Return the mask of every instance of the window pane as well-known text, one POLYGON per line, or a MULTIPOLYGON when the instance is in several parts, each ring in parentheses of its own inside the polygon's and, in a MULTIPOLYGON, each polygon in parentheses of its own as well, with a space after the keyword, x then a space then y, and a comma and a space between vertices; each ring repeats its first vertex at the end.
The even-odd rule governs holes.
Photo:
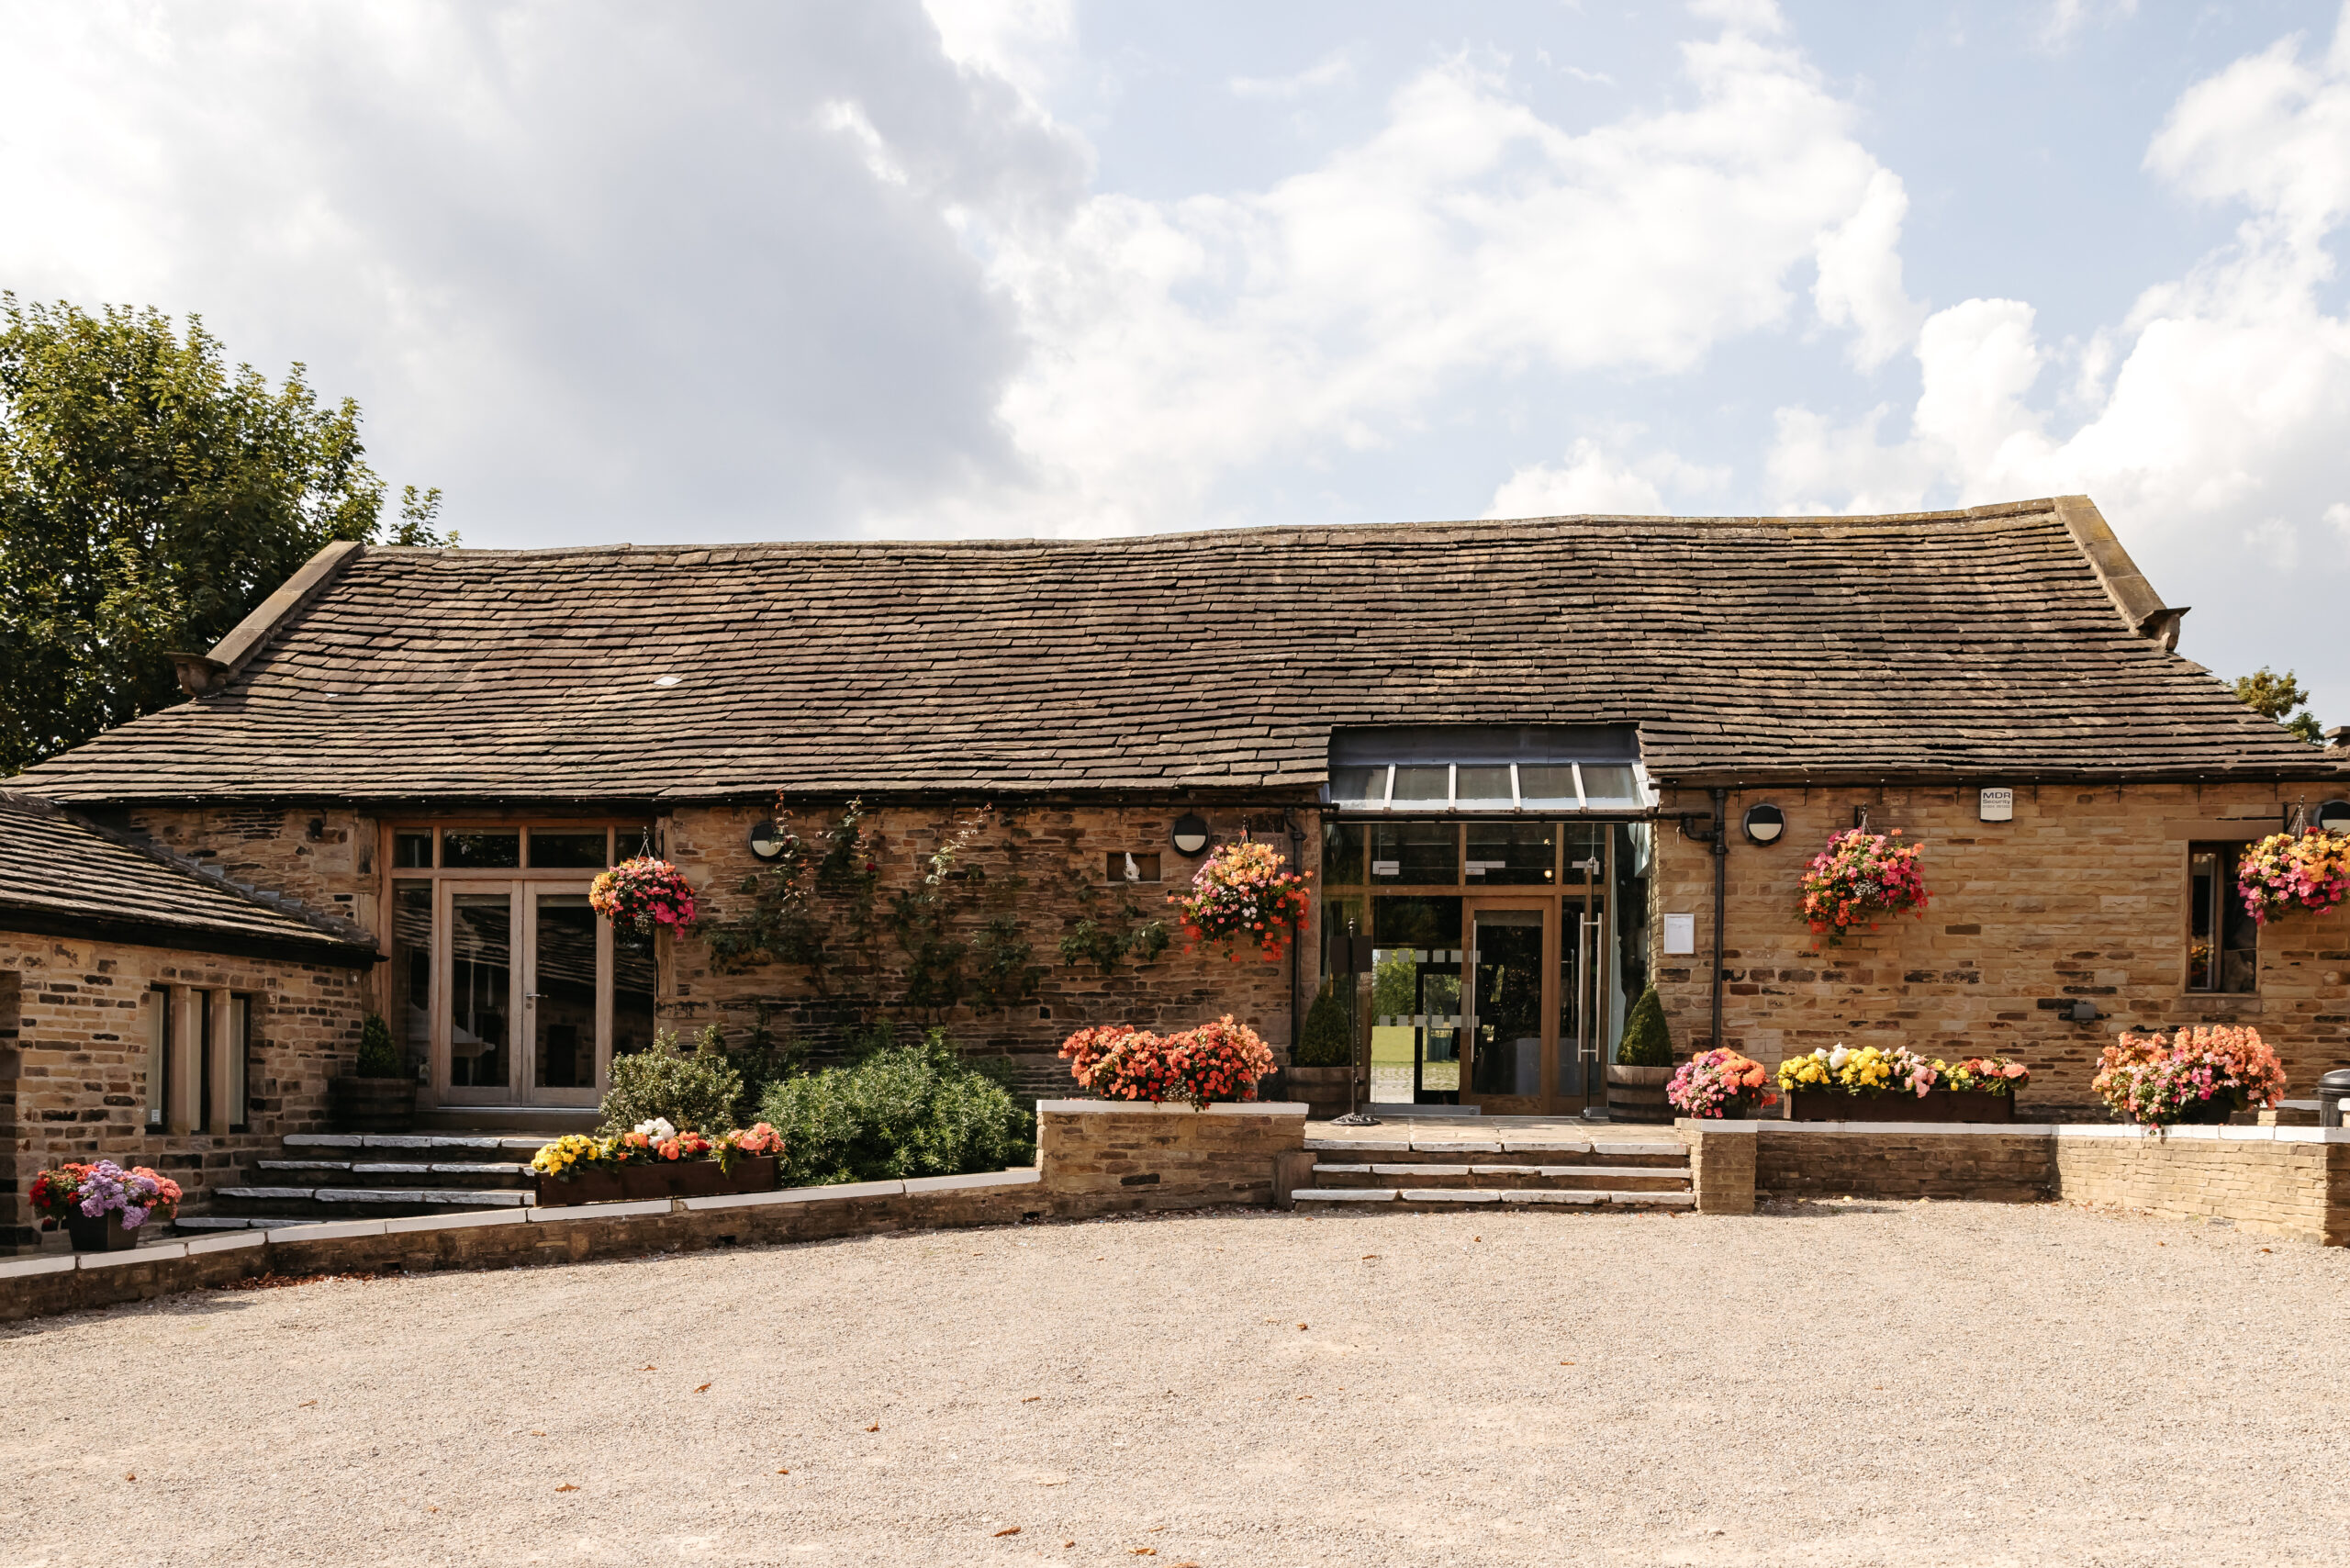
POLYGON ((616 924, 612 927, 613 957, 612 1052, 615 1058, 649 1047, 653 1044, 657 976, 653 936, 616 924))
POLYGON ((534 966, 525 1000, 531 1026, 535 1086, 548 1089, 592 1089, 595 1085, 595 1058, 598 919, 585 894, 542 894, 534 896, 534 966))
POLYGON ((393 866, 397 868, 430 868, 432 865, 432 834, 429 832, 415 833, 400 832, 394 834, 393 866))
POLYGON ((1516 805, 1508 766, 1462 766, 1458 768, 1455 804, 1463 809, 1510 809, 1516 805))
POLYGON ((1458 826, 1450 823, 1379 823, 1371 825, 1371 881, 1413 885, 1454 885, 1459 882, 1458 826))
POLYGON ((1509 885, 1547 884, 1555 880, 1556 829, 1554 824, 1508 822, 1473 822, 1466 825, 1467 844, 1464 869, 1467 881, 1472 885, 1509 885))
POLYGON ((1371 1098, 1377 1103, 1456 1103, 1459 1100, 1462 901, 1459 898, 1405 898, 1373 899, 1374 966, 1371 1027, 1371 1098))
POLYGON ((2257 991, 2257 924, 2235 891, 2242 846, 2229 846, 2218 857, 2218 898, 2221 935, 2220 990, 2233 993, 2250 993, 2257 991))
POLYGON ((450 1081, 453 1087, 507 1087, 510 1084, 509 1025, 512 922, 509 895, 457 893, 453 900, 450 1081))
POLYGON ((1450 797, 1449 766, 1399 766, 1395 768, 1391 800, 1394 801, 1446 802, 1450 797))
POLYGON ((530 834, 529 856, 532 868, 603 868, 606 865, 606 834, 602 830, 554 832, 532 829, 530 834))
POLYGON ((2217 990, 2214 944, 2215 893, 2218 873, 2218 852, 2200 847, 2190 854, 2190 923, 2188 989, 2195 991, 2217 990))
POLYGON ((1363 882, 1365 872, 1365 853, 1369 835, 1364 824, 1325 820, 1323 826, 1323 879, 1326 885, 1354 886, 1363 882))
POLYGON ((1528 808, 1579 810, 1581 805, 1572 767, 1565 766, 1520 765, 1518 771, 1522 803, 1528 808))
POLYGON ((168 988, 157 988, 147 992, 149 1054, 147 1078, 147 1120, 151 1128, 161 1129, 166 1126, 168 1117, 169 1064, 171 1056, 173 1018, 172 993, 168 988))
POLYGON ((250 1125, 249 1071, 251 1043, 251 1019, 250 998, 233 994, 229 1001, 229 1050, 227 1080, 229 1103, 229 1118, 234 1129, 250 1125))
POLYGON ((420 880, 394 880, 393 889, 392 947, 388 982, 391 993, 389 1026, 403 1053, 404 1071, 410 1073, 430 1058, 433 884, 420 880))
POLYGON ((1639 794, 1633 768, 1628 765, 1582 764, 1583 785, 1589 806, 1633 806, 1639 804, 1639 794))
POLYGON ((1361 806, 1383 800, 1386 785, 1386 769, 1382 767, 1343 767, 1332 769, 1330 778, 1331 801, 1344 805, 1361 806))
POLYGON ((519 829, 484 832, 448 832, 443 834, 443 867, 462 868, 510 868, 520 867, 520 837, 519 829))

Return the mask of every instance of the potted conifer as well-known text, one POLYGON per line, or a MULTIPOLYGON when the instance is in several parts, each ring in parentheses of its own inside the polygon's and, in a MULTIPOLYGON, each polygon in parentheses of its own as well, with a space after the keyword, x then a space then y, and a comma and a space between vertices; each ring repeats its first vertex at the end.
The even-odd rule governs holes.
POLYGON ((1606 1068, 1607 1109, 1611 1120, 1639 1123, 1667 1123, 1673 1117, 1666 1094, 1673 1071, 1672 1038, 1656 989, 1651 985, 1643 991, 1630 1014, 1616 1058, 1606 1068))
POLYGON ((414 1129, 416 1112, 417 1081, 403 1071, 403 1062, 382 1016, 371 1014, 365 1018, 354 1074, 330 1081, 332 1118, 341 1131, 365 1133, 406 1133, 414 1129))
POLYGON ((1350 1106, 1355 1052, 1352 1019, 1334 987, 1326 982, 1308 1012, 1286 1078, 1286 1094, 1309 1104, 1313 1116, 1323 1118, 1343 1114, 1350 1106))

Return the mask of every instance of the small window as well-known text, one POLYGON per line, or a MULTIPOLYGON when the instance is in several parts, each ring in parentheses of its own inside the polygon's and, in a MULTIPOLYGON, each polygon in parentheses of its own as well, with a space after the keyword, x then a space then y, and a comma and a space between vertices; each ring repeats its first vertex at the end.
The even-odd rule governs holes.
POLYGON ((1513 768, 1508 765, 1464 765, 1456 769, 1456 806, 1463 811, 1516 809, 1516 798, 1512 778, 1513 768))
POLYGON ((393 866, 397 868, 431 868, 433 864, 433 837, 431 832, 398 832, 394 834, 393 866))
POLYGON ((1553 824, 1501 821, 1483 821, 1467 823, 1464 873, 1469 883, 1482 885, 1539 885, 1555 882, 1556 833, 1553 824))
POLYGON ((1391 801, 1397 803, 1409 802, 1444 804, 1450 801, 1450 765, 1400 765, 1394 768, 1391 801))
POLYGON ((1642 804, 1641 796, 1633 767, 1624 765, 1583 763, 1580 767, 1583 793, 1591 807, 1629 807, 1642 804))
POLYGON ((1160 881, 1160 855, 1155 852, 1112 851, 1106 855, 1106 876, 1113 884, 1155 882, 1160 881))
POLYGON ((575 832, 532 830, 529 838, 529 858, 532 868, 603 868, 606 865, 606 834, 603 830, 575 832))
POLYGON ((1582 801, 1572 765, 1521 764, 1518 767, 1519 786, 1524 804, 1528 809, 1582 810, 1582 801))
POLYGON ((1460 882, 1458 823, 1376 823, 1371 826, 1371 872, 1373 884, 1454 886, 1460 882))
POLYGON ((1348 767, 1332 768, 1330 775, 1330 792, 1332 801, 1342 807, 1358 808, 1381 805, 1385 802, 1389 770, 1386 767, 1348 767))
POLYGON ((2235 892, 2242 846, 2234 844, 2200 844, 2189 846, 2189 918, 2187 989, 2191 991, 2244 994, 2257 990, 2257 925, 2235 892))
POLYGON ((250 1104, 251 998, 234 993, 229 997, 226 1016, 227 1037, 224 1083, 228 1103, 225 1113, 230 1133, 247 1131, 251 1123, 250 1104))
POLYGON ((167 987, 156 987, 147 993, 148 1054, 147 1088, 147 1122, 150 1129, 160 1132, 167 1127, 173 1018, 173 991, 167 987))
POLYGON ((1362 824, 1326 819, 1323 823, 1323 879, 1326 885, 1343 886, 1359 886, 1363 882, 1368 832, 1362 824))
POLYGON ((520 864, 520 836, 519 829, 497 831, 450 831, 443 834, 443 867, 450 868, 518 868, 520 864))

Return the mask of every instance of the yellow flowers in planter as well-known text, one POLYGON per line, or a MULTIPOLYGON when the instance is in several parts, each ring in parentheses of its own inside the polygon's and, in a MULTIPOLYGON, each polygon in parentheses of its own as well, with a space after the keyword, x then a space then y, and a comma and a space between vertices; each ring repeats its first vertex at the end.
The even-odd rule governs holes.
POLYGON ((534 1170, 559 1178, 568 1178, 574 1166, 583 1161, 593 1162, 602 1158, 602 1150, 597 1139, 582 1134, 566 1134, 542 1147, 532 1158, 532 1166, 534 1170))
POLYGON ((1809 1055, 1782 1060, 1775 1078, 1781 1089, 1831 1090, 1852 1093, 1880 1092, 1894 1084, 1897 1076, 1907 1078, 1906 1063, 1897 1058, 1909 1055, 1900 1051, 1889 1052, 1872 1046, 1853 1050, 1839 1045, 1832 1052, 1822 1047, 1809 1055))

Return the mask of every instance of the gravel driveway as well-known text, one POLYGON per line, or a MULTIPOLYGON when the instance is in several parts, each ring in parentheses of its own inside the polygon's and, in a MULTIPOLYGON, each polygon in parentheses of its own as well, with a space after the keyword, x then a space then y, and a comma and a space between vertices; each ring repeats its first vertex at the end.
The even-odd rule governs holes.
POLYGON ((1500 1212, 1301 1217, 1253 1212, 934 1234, 565 1267, 208 1294, 0 1330, 10 1419, 0 1445, 0 1563, 9 1564, 427 1563, 1197 1563, 1203 1568, 1531 1563, 2350 1563, 2342 1311, 2350 1298, 2350 1254, 2217 1229, 2050 1207, 1844 1203, 1738 1218, 1500 1212))

